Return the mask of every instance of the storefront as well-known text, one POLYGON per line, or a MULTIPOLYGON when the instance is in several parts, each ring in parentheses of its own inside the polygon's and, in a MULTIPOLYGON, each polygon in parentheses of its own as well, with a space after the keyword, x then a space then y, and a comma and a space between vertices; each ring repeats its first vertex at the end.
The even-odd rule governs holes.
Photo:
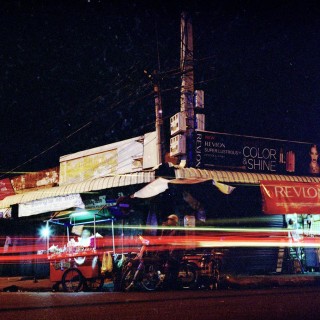
MULTIPOLYGON (((80 212, 98 210, 104 207, 114 206, 119 195, 133 192, 155 179, 155 171, 141 171, 138 172, 92 179, 76 183, 53 187, 48 187, 41 189, 8 196, 0 201, 1 210, 3 218, 7 215, 7 219, 2 219, 1 227, 3 238, 0 239, 5 246, 6 236, 10 238, 10 242, 4 254, 12 259, 15 257, 13 261, 1 265, 1 273, 16 276, 31 276, 35 274, 42 276, 49 272, 45 263, 39 263, 33 259, 38 260, 38 256, 33 256, 36 251, 45 249, 45 244, 41 236, 40 232, 45 220, 49 219, 55 212, 80 212), (28 249, 25 251, 20 251, 24 247, 28 249)), ((137 225, 143 222, 141 210, 137 208, 135 214, 130 216, 125 222, 134 224, 133 219, 138 219, 137 225)), ((57 235, 61 236, 65 236, 65 228, 54 227, 52 231, 57 235)), ((104 228, 102 234, 106 236, 111 235, 111 228, 104 228)), ((115 216, 116 223, 120 223, 120 216, 115 216)), ((121 233, 117 228, 116 233, 121 233)))
MULTIPOLYGON (((237 269, 241 272, 258 273, 283 272, 297 272, 298 268, 293 268, 287 260, 301 260, 301 271, 310 271, 318 269, 319 262, 317 244, 318 230, 318 205, 316 201, 303 205, 303 201, 295 203, 290 195, 287 204, 283 206, 287 211, 276 210, 274 207, 267 211, 261 187, 261 182, 280 183, 292 183, 295 187, 304 186, 307 196, 317 198, 313 184, 320 182, 320 173, 318 160, 318 148, 316 144, 237 135, 198 131, 195 134, 193 168, 175 168, 175 178, 180 180, 197 179, 210 180, 226 184, 236 188, 234 192, 225 198, 216 195, 216 202, 207 211, 207 218, 214 217, 214 222, 217 223, 217 218, 226 218, 229 222, 222 221, 224 225, 232 226, 277 229, 289 239, 292 234, 291 228, 293 224, 305 241, 312 239, 314 243, 300 244, 305 247, 301 251, 297 244, 281 247, 279 245, 247 248, 243 247, 230 250, 240 257, 235 259, 230 258, 230 269, 237 269), (293 255, 293 251, 300 254, 293 255), (291 249, 296 246, 298 250, 291 249), (246 256, 241 261, 241 256, 246 256), (217 203, 221 203, 220 207, 217 203)), ((199 199, 203 198, 201 188, 192 194, 199 199)))

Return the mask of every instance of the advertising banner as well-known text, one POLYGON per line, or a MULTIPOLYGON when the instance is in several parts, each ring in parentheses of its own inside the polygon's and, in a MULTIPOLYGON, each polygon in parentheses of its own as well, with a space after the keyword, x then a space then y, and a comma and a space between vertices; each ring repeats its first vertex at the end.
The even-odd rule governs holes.
POLYGON ((5 197, 16 194, 15 193, 14 190, 10 181, 11 180, 7 178, 5 179, 0 180, 0 200, 3 200, 5 197))
POLYGON ((75 183, 103 176, 111 175, 116 173, 117 166, 118 160, 118 154, 116 149, 114 150, 110 150, 96 154, 89 155, 67 161, 60 162, 60 185, 75 183))
POLYGON ((194 158, 195 168, 204 169, 210 169, 232 171, 241 171, 259 173, 294 175, 299 175, 320 176, 319 152, 317 144, 296 142, 290 141, 244 136, 218 133, 197 131, 195 134, 195 143, 194 158))
POLYGON ((87 180, 113 175, 117 175, 140 171, 142 169, 143 147, 143 137, 136 137, 134 138, 82 151, 60 157, 60 162, 59 185, 64 185, 74 183, 78 183, 87 180))
POLYGON ((291 214, 295 213, 300 214, 320 214, 320 183, 311 183, 279 181, 261 181, 260 186, 263 202, 263 212, 267 214, 291 214))
POLYGON ((52 168, 36 172, 27 173, 13 178, 11 180, 12 185, 16 193, 20 193, 25 191, 27 189, 39 189, 52 186, 58 185, 59 181, 59 168, 57 167, 52 168))
POLYGON ((47 212, 55 211, 59 211, 75 207, 80 208, 85 208, 84 204, 81 198, 80 194, 71 194, 71 195, 48 198, 33 201, 19 204, 19 211, 18 216, 21 217, 29 216, 47 212))

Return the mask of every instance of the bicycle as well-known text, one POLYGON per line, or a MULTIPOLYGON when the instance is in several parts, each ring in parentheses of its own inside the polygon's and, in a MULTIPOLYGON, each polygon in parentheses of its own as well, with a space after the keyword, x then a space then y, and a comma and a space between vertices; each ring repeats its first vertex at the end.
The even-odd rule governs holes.
MULTIPOLYGON (((159 252, 150 254, 146 254, 146 249, 149 244, 149 241, 141 236, 138 236, 142 243, 139 253, 134 258, 128 259, 123 268, 120 287, 124 291, 129 291, 135 289, 141 289, 145 291, 154 291, 160 289, 165 289, 169 281, 170 283, 170 273, 167 272, 168 268, 168 259, 163 257, 159 252)), ((192 265, 183 261, 179 264, 178 280, 177 278, 178 287, 185 288, 191 288, 196 281, 197 277, 196 269, 192 265)))

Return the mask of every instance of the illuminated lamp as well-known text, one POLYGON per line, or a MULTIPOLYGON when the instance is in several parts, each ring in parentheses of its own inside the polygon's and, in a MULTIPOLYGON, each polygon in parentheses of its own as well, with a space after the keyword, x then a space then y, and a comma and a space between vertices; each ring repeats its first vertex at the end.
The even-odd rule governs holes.
POLYGON ((70 218, 85 218, 93 215, 89 213, 91 212, 85 211, 78 211, 80 212, 75 212, 71 214, 70 213, 70 218))
POLYGON ((49 238, 49 237, 51 233, 51 231, 48 225, 45 226, 40 229, 40 236, 43 238, 49 238))

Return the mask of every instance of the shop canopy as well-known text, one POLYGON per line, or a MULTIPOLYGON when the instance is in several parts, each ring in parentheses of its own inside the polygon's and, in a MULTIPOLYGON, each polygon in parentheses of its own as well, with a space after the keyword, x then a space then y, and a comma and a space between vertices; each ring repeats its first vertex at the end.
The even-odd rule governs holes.
POLYGON ((155 179, 155 171, 141 171, 141 172, 103 177, 87 180, 82 182, 64 185, 56 187, 46 188, 14 195, 8 196, 4 199, 0 201, 0 208, 8 208, 15 204, 19 204, 26 203, 37 200, 56 197, 82 193, 101 190, 110 188, 119 187, 137 184, 149 183, 155 179))
POLYGON ((282 181, 301 182, 305 182, 320 183, 320 177, 302 176, 295 176, 270 174, 254 173, 245 172, 229 171, 207 170, 203 169, 187 168, 179 168, 175 170, 175 175, 176 179, 211 179, 223 183, 229 183, 244 184, 255 185, 259 186, 261 181, 282 181))

